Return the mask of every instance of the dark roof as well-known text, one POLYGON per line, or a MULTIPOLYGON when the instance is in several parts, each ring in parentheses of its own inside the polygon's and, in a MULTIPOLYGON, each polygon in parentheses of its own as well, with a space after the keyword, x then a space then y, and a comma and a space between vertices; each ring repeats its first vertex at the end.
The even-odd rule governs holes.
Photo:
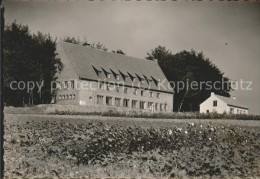
POLYGON ((215 96, 224 102, 228 105, 230 106, 234 106, 243 108, 247 108, 248 110, 248 107, 243 104, 236 99, 231 98, 218 95, 215 94, 215 96))
MULTIPOLYGON (((121 75, 122 73, 126 75, 130 74, 135 77, 137 77, 136 74, 141 77, 145 79, 145 76, 150 79, 155 79, 159 81, 165 81, 162 83, 167 89, 159 89, 160 85, 156 85, 154 82, 150 83, 150 89, 170 92, 173 93, 173 89, 168 89, 168 81, 162 71, 157 62, 151 60, 141 59, 120 54, 115 53, 107 52, 86 46, 78 45, 60 41, 58 44, 63 50, 68 59, 72 64, 78 76, 83 79, 97 80, 104 81, 104 80, 118 82, 114 77, 113 72, 120 75, 120 81, 124 81, 124 84, 127 85, 132 86, 132 82, 131 77, 125 82, 121 75), (103 71, 111 72, 111 79, 108 79, 104 76, 98 76, 94 69, 95 68, 103 73, 103 71)), ((143 88, 149 88, 148 83, 146 81, 140 85, 143 88)), ((137 86, 139 81, 138 78, 135 78, 134 86, 138 87, 137 86)))

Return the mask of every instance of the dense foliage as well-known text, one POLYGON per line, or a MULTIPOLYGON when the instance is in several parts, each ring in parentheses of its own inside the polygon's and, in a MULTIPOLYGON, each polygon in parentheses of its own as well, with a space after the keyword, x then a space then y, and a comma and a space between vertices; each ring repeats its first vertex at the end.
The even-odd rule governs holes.
POLYGON ((69 176, 119 177, 168 177, 197 176, 232 176, 256 176, 260 171, 259 165, 260 159, 260 138, 259 133, 242 129, 239 127, 205 125, 192 123, 188 124, 186 128, 178 128, 173 126, 156 128, 155 127, 145 128, 138 126, 128 126, 98 122, 93 122, 59 121, 55 120, 43 121, 31 121, 23 122, 19 120, 11 122, 5 121, 6 130, 5 139, 5 152, 6 166, 5 170, 7 176, 45 175, 49 175, 62 177, 69 176))
POLYGON ((7 105, 20 106, 28 104, 33 104, 50 103, 52 98, 51 87, 51 81, 55 80, 56 73, 62 69, 62 64, 60 60, 56 56, 55 49, 56 51, 56 40, 52 39, 50 35, 45 35, 39 32, 36 34, 32 34, 29 30, 28 26, 19 25, 15 21, 12 24, 5 26, 4 33, 3 44, 3 53, 4 57, 3 64, 3 75, 4 83, 3 87, 4 97, 4 101, 7 105), (39 88, 35 88, 31 90, 28 90, 28 86, 23 89, 23 84, 27 84, 31 83, 30 88, 32 88, 32 82, 36 87, 36 81, 39 84, 43 84, 43 86, 39 92, 39 88), (10 83, 15 82, 14 90, 10 88, 10 83), (22 82, 20 86, 22 90, 17 89, 19 82, 22 82))
POLYGON ((219 95, 228 96, 231 89, 231 85, 228 78, 224 76, 223 72, 207 58, 206 58, 202 52, 198 53, 194 50, 188 51, 185 50, 175 54, 173 54, 168 50, 165 47, 159 46, 149 52, 147 59, 158 59, 159 66, 160 66, 168 80, 174 82, 175 86, 174 91, 175 91, 174 100, 174 111, 199 111, 199 104, 201 103, 209 97, 211 92, 214 92, 219 95), (185 86, 181 85, 177 89, 177 83, 182 81, 185 86), (215 84, 216 84, 214 88, 209 88, 210 84, 215 84), (197 87, 195 83, 199 84, 197 87), (208 84, 207 86, 206 81, 208 84))

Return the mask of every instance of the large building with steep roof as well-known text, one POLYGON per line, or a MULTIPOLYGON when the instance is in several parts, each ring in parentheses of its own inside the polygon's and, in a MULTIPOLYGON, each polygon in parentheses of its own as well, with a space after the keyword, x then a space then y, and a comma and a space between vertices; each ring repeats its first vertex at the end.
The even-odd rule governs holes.
POLYGON ((63 64, 63 69, 59 75, 58 73, 57 86, 56 104, 82 105, 88 107, 95 107, 98 111, 103 110, 108 110, 127 111, 131 110, 136 111, 163 112, 171 112, 173 109, 173 102, 174 92, 164 74, 158 64, 156 60, 149 60, 136 58, 120 54, 102 51, 88 46, 83 46, 60 41, 57 45, 57 53, 63 64))

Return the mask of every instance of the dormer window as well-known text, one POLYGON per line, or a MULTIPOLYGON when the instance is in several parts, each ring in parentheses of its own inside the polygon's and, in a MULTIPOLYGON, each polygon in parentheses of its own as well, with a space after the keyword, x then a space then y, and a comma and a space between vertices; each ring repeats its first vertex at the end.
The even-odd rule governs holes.
POLYGON ((98 77, 102 77, 101 76, 102 71, 100 70, 99 70, 93 66, 92 66, 98 77))
POLYGON ((157 87, 158 85, 158 80, 155 79, 155 78, 151 76, 151 77, 154 82, 157 87))
POLYGON ((135 81, 136 77, 131 74, 128 72, 127 72, 130 78, 133 82, 135 81))
POLYGON ((104 73, 109 80, 111 77, 111 72, 108 71, 101 67, 104 73))
POLYGON ((119 74, 116 74, 115 76, 116 80, 120 80, 120 78, 119 74))

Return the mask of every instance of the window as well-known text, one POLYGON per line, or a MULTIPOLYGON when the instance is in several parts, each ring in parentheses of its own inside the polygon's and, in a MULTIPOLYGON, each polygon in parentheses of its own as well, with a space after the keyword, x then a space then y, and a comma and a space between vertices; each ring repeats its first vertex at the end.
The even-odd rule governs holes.
POLYGON ((108 84, 106 85, 107 91, 111 91, 111 87, 110 84, 108 84))
POLYGON ((144 79, 142 77, 140 80, 141 84, 145 83, 144 82, 144 79))
POLYGON ((213 106, 216 107, 217 105, 217 100, 214 100, 213 102, 213 106))
POLYGON ((123 107, 129 107, 129 99, 123 99, 123 107))
POLYGON ((150 97, 153 97, 153 92, 150 92, 150 97))
POLYGON ((145 109, 145 102, 144 101, 140 101, 140 109, 145 109))
POLYGON ((97 104, 103 104, 103 96, 101 95, 97 95, 97 104))
POLYGON ((167 110, 168 109, 168 105, 166 104, 164 104, 164 109, 167 110))
POLYGON ((127 94, 128 92, 128 88, 124 88, 124 93, 127 94))
POLYGON ((71 80, 70 83, 70 88, 73 89, 74 89, 75 85, 74 84, 74 80, 71 80))
POLYGON ((66 100, 69 100, 69 95, 66 95, 66 100))
POLYGON ((115 98, 115 106, 117 107, 121 106, 120 105, 121 98, 115 98))
POLYGON ((109 78, 111 78, 111 74, 109 73, 107 73, 107 78, 111 79, 109 78))
POLYGON ((101 71, 98 71, 96 72, 98 77, 101 77, 101 71))
POLYGON ((116 80, 120 80, 120 78, 119 74, 116 74, 115 76, 116 80))
POLYGON ((144 92, 145 91, 141 90, 141 96, 144 96, 144 92))
POLYGON ((163 111, 163 104, 160 104, 160 111, 163 111))
POLYGON ((137 95, 137 89, 133 89, 133 94, 136 95, 137 95))
POLYGON ((207 113, 209 113, 209 110, 206 110, 207 113))
POLYGON ((234 112, 234 108, 230 108, 230 113, 233 114, 234 112))
POLYGON ((68 88, 68 81, 61 82, 63 83, 63 89, 64 89, 68 88))
POLYGON ((93 97, 91 95, 89 98, 90 103, 91 102, 93 101, 93 97))
POLYGON ((159 98, 160 98, 160 93, 156 93, 156 97, 159 98))
POLYGON ((106 105, 112 106, 112 97, 108 96, 106 96, 106 105))
POLYGON ((148 108, 151 109, 152 109, 153 103, 154 102, 148 102, 148 108))
POLYGON ((72 99, 75 99, 75 94, 73 94, 72 97, 72 99))
POLYGON ((125 76, 125 81, 128 81, 128 76, 125 76))
POLYGON ((160 104, 156 103, 155 105, 155 109, 157 112, 158 109, 158 105, 160 104))
POLYGON ((62 99, 62 95, 59 95, 59 99, 61 100, 62 99))
POLYGON ((137 108, 137 100, 132 100, 132 108, 137 108))
POLYGON ((72 99, 72 95, 69 95, 69 99, 71 100, 72 99))
POLYGON ((103 83, 99 83, 99 85, 98 83, 99 89, 103 89, 104 88, 104 84, 103 83))
POLYGON ((116 92, 120 92, 120 87, 118 86, 116 86, 116 92))

